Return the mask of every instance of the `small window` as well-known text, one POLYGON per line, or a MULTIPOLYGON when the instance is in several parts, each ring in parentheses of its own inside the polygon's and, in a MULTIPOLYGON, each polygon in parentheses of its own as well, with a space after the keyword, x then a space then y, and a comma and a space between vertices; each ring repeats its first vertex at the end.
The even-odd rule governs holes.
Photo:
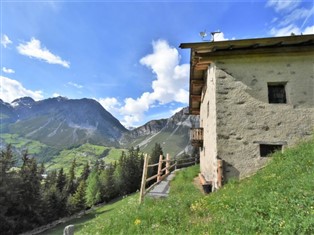
POLYGON ((268 97, 269 103, 286 103, 286 98, 285 83, 277 84, 279 83, 274 84, 270 83, 268 83, 268 97))
POLYGON ((276 151, 282 151, 282 145, 274 145, 260 144, 260 156, 262 157, 266 157, 270 154, 274 153, 276 151))

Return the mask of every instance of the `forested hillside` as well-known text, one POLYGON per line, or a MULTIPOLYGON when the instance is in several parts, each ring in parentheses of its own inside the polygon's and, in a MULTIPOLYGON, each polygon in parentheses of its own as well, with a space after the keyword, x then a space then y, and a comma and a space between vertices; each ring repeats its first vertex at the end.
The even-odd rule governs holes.
POLYGON ((130 148, 127 152, 123 152, 117 162, 106 164, 100 159, 92 168, 87 162, 79 176, 76 171, 77 167, 76 158, 73 159, 68 171, 65 171, 63 167, 56 170, 49 171, 47 175, 44 175, 45 170, 44 165, 38 165, 35 158, 30 158, 26 151, 23 155, 21 168, 13 168, 14 162, 12 150, 9 144, 6 149, 1 151, 0 162, 0 172, 1 176, 0 181, 0 228, 1 234, 17 234, 35 228, 52 221, 75 213, 102 202, 107 202, 116 197, 128 194, 134 192, 139 189, 142 172, 143 160, 143 155, 139 149, 130 148))

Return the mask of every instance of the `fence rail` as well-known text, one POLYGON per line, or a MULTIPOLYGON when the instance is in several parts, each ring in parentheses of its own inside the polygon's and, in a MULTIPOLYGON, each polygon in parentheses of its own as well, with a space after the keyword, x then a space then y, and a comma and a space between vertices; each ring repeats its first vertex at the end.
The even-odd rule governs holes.
POLYGON ((146 154, 144 157, 144 161, 142 178, 141 185, 139 202, 140 204, 144 201, 144 196, 155 186, 161 181, 168 176, 171 172, 172 171, 185 166, 189 166, 198 163, 198 159, 199 158, 195 157, 180 159, 170 159, 170 158, 169 154, 167 154, 165 160, 163 156, 164 155, 160 155, 158 163, 150 164, 148 164, 150 157, 146 154), (158 170, 156 175, 151 176, 147 179, 148 170, 149 168, 157 166, 158 166, 158 170), (157 178, 156 182, 155 182, 146 189, 146 184, 152 180, 156 179, 157 178), (163 163, 166 163, 166 167, 162 168, 163 163), (184 162, 182 163, 179 162, 184 162))

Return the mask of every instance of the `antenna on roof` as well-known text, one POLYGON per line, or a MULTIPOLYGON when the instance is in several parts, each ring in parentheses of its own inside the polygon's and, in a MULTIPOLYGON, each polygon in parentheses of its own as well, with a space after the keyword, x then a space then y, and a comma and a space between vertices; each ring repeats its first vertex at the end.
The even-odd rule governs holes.
POLYGON ((206 30, 202 31, 198 34, 201 36, 201 37, 204 42, 205 40, 204 39, 207 35, 206 30))

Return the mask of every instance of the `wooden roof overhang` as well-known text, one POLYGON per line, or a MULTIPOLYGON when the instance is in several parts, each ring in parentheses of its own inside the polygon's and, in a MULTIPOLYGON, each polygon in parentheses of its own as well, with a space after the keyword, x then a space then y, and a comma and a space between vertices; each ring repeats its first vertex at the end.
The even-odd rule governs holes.
POLYGON ((191 49, 190 62, 190 81, 189 104, 189 114, 199 115, 200 109, 202 90, 205 84, 204 78, 204 74, 211 63, 220 59, 235 58, 242 56, 246 56, 259 54, 270 55, 281 55, 289 53, 313 53, 314 51, 314 34, 309 35, 289 36, 281 37, 263 38, 251 39, 235 40, 211 42, 189 43, 181 43, 180 48, 184 49, 189 48, 191 49))

